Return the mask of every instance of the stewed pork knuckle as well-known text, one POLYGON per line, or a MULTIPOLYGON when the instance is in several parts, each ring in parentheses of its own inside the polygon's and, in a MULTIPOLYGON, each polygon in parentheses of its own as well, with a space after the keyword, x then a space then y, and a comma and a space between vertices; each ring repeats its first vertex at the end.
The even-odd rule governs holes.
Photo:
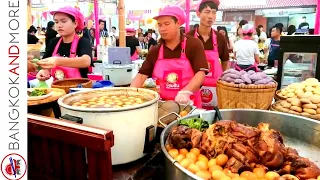
POLYGON ((300 179, 304 180, 312 178, 317 178, 320 174, 320 169, 307 158, 300 157, 296 150, 289 147, 285 147, 282 136, 279 132, 269 128, 271 126, 266 123, 261 123, 256 127, 254 127, 242 124, 229 120, 222 120, 213 124, 203 133, 198 130, 192 129, 185 126, 177 126, 173 128, 168 140, 172 147, 179 149, 184 148, 199 148, 203 154, 210 158, 214 158, 220 154, 226 154, 229 158, 225 168, 228 168, 231 172, 236 173, 247 170, 251 170, 256 167, 265 167, 269 170, 278 170, 279 174, 290 174, 294 175, 300 179))

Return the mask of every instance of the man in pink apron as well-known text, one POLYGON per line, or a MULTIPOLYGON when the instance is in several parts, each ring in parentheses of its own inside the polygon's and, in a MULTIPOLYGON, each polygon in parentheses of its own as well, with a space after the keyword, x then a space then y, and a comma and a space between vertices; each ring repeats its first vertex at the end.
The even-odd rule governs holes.
POLYGON ((55 11, 49 12, 53 15, 57 31, 61 37, 56 38, 51 40, 49 44, 46 45, 47 49, 43 58, 37 64, 43 68, 43 69, 38 72, 37 77, 40 80, 46 80, 53 76, 54 80, 60 80, 68 78, 86 78, 88 73, 88 68, 91 64, 92 54, 92 48, 89 40, 85 38, 81 38, 76 34, 84 28, 84 17, 78 9, 71 7, 64 7, 55 11))
POLYGON ((211 28, 216 18, 216 13, 218 9, 219 4, 219 0, 202 0, 199 5, 197 10, 197 14, 200 19, 200 24, 199 28, 195 28, 194 30, 189 32, 188 35, 191 35, 202 40, 205 48, 206 58, 207 56, 209 67, 209 72, 210 73, 206 74, 205 80, 201 88, 202 106, 206 109, 212 109, 217 106, 216 83, 222 74, 224 69, 225 70, 229 68, 229 52, 227 44, 225 37, 211 28), (209 43, 212 48, 207 48, 209 43))
POLYGON ((253 39, 253 34, 255 30, 253 25, 249 24, 247 24, 242 26, 242 28, 243 38, 236 42, 234 46, 234 56, 237 61, 236 66, 235 64, 235 69, 239 71, 243 70, 246 71, 253 70, 257 72, 259 71, 258 66, 259 60, 260 62, 259 55, 260 54, 258 45, 253 39))
POLYGON ((138 74, 134 79, 130 87, 141 87, 145 81, 150 75, 160 83, 160 95, 163 100, 174 100, 179 103, 186 104, 193 101, 194 105, 201 108, 201 98, 199 89, 204 80, 205 74, 208 70, 206 59, 203 48, 200 41, 192 37, 186 37, 180 33, 180 26, 184 24, 186 19, 184 11, 179 6, 167 6, 159 12, 158 16, 154 17, 158 22, 159 31, 162 39, 160 44, 153 47, 150 51, 146 60, 143 64, 138 74), (193 66, 195 63, 196 59, 202 63, 202 67, 195 73, 193 66), (166 58, 170 55, 163 52, 172 53, 176 52, 176 50, 180 50, 178 58, 166 58), (148 74, 141 71, 141 69, 149 69, 152 68, 152 73, 148 74), (154 62, 150 59, 155 55, 153 54, 157 54, 156 59, 154 62), (198 48, 196 52, 191 52, 192 47, 194 49, 198 48), (201 58, 196 58, 191 62, 192 56, 201 58), (189 54, 193 53, 193 55, 189 54))

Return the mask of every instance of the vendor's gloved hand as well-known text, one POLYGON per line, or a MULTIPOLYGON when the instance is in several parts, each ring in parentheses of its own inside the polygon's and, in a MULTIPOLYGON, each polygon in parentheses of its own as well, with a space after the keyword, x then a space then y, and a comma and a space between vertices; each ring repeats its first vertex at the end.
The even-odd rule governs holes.
POLYGON ((191 101, 190 98, 190 97, 193 93, 189 91, 179 91, 176 97, 175 96, 175 101, 179 103, 180 104, 187 104, 191 101))
POLYGON ((39 81, 45 81, 49 79, 50 79, 51 75, 50 72, 51 71, 47 69, 44 69, 40 70, 37 74, 37 76, 36 76, 39 81))

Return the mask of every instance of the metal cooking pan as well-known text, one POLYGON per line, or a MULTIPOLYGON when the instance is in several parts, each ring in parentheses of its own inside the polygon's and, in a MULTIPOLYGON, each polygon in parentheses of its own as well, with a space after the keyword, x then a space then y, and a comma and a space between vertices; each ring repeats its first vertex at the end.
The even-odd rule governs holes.
MULTIPOLYGON (((262 122, 268 123, 272 126, 270 128, 274 129, 280 132, 284 136, 285 145, 294 148, 298 151, 300 156, 309 158, 320 168, 320 121, 318 121, 303 117, 279 112, 275 112, 262 110, 244 109, 226 109, 224 110, 220 110, 223 119, 230 120, 234 120, 240 123, 245 123, 252 126, 256 126, 262 122)), ((164 179, 169 180, 175 180, 179 179, 188 180, 202 180, 200 178, 185 169, 176 162, 171 157, 166 150, 165 145, 166 140, 172 128, 176 125, 177 121, 174 121, 165 128, 162 133, 160 139, 161 146, 162 150, 165 155, 165 175, 164 179)), ((197 114, 188 116, 183 118, 200 117, 210 122, 209 124, 213 123, 213 120, 216 115, 215 111, 208 111, 201 114, 197 114)))

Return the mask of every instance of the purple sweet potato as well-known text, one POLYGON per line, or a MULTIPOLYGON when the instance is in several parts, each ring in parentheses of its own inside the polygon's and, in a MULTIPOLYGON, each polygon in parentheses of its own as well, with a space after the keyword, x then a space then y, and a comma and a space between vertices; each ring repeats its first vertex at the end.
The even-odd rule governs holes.
POLYGON ((263 79, 259 74, 256 73, 254 74, 249 75, 249 78, 253 81, 257 81, 263 79))
POLYGON ((257 72, 256 74, 261 77, 264 78, 266 78, 267 77, 266 73, 262 72, 257 72))
POLYGON ((245 81, 241 79, 235 79, 234 83, 235 82, 237 84, 245 83, 245 81))
POLYGON ((235 79, 228 77, 226 78, 226 82, 234 82, 235 80, 235 79))
POLYGON ((247 84, 251 84, 252 83, 251 79, 250 79, 248 74, 243 74, 245 75, 241 75, 241 79, 247 83, 247 84))
POLYGON ((262 79, 257 81, 256 80, 254 84, 258 85, 261 84, 266 84, 271 81, 268 81, 268 79, 264 78, 266 79, 262 79))
POLYGON ((246 71, 242 70, 240 72, 241 75, 248 73, 246 71))
POLYGON ((270 85, 275 85, 275 82, 271 81, 271 82, 266 83, 270 85))
POLYGON ((255 71, 251 70, 250 70, 247 72, 249 75, 254 74, 255 74, 255 71))

